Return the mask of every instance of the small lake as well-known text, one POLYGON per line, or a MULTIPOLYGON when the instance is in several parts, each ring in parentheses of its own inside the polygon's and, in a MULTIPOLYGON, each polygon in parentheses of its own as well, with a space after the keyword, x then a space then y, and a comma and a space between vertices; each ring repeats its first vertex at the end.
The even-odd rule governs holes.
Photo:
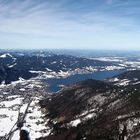
POLYGON ((103 79, 109 78, 122 73, 126 71, 124 70, 115 70, 111 71, 98 71, 93 73, 83 74, 78 74, 70 76, 66 78, 62 78, 56 79, 57 78, 52 79, 48 79, 44 81, 48 84, 49 84, 49 89, 48 87, 49 92, 58 92, 56 91, 60 90, 59 84, 60 85, 67 85, 82 81, 88 79, 105 80, 103 79))

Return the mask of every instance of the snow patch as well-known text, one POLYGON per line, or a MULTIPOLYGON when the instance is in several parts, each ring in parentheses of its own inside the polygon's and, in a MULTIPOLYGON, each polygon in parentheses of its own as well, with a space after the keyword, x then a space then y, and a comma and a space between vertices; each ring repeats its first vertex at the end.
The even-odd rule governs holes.
POLYGON ((81 120, 79 119, 77 119, 70 122, 70 124, 71 126, 76 127, 77 127, 77 125, 81 123, 81 120))
POLYGON ((1 54, 0 58, 6 58, 8 56, 13 57, 11 54, 7 53, 6 53, 2 55, 1 54))

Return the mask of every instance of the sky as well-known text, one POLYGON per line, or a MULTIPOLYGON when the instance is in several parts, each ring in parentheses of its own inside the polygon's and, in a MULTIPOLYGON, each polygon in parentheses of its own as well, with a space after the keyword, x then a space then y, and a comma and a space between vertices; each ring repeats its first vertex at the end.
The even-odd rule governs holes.
POLYGON ((140 0, 0 0, 0 49, 82 49, 115 50, 140 50, 140 0))

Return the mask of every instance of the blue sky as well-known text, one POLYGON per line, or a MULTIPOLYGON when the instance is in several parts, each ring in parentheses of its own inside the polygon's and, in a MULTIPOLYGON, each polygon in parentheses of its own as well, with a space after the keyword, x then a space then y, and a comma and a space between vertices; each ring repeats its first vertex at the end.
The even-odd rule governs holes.
POLYGON ((120 50, 140 50, 140 0, 0 0, 0 48, 11 49, 19 48, 24 49, 55 49, 53 48, 62 49, 60 48, 67 49, 106 49, 113 50, 111 49, 120 50))

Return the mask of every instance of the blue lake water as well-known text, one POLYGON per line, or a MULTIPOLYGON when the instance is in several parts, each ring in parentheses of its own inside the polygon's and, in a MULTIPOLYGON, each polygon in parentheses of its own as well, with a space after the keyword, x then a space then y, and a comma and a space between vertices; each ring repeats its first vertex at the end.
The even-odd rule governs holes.
POLYGON ((49 86, 48 91, 51 92, 58 92, 56 91, 60 90, 59 84, 60 85, 67 85, 82 81, 83 80, 90 79, 103 80, 107 78, 109 78, 122 73, 126 71, 124 70, 115 70, 111 71, 100 71, 92 73, 86 74, 78 74, 70 76, 66 78, 54 79, 48 79, 44 81, 48 84, 49 84, 49 86))

